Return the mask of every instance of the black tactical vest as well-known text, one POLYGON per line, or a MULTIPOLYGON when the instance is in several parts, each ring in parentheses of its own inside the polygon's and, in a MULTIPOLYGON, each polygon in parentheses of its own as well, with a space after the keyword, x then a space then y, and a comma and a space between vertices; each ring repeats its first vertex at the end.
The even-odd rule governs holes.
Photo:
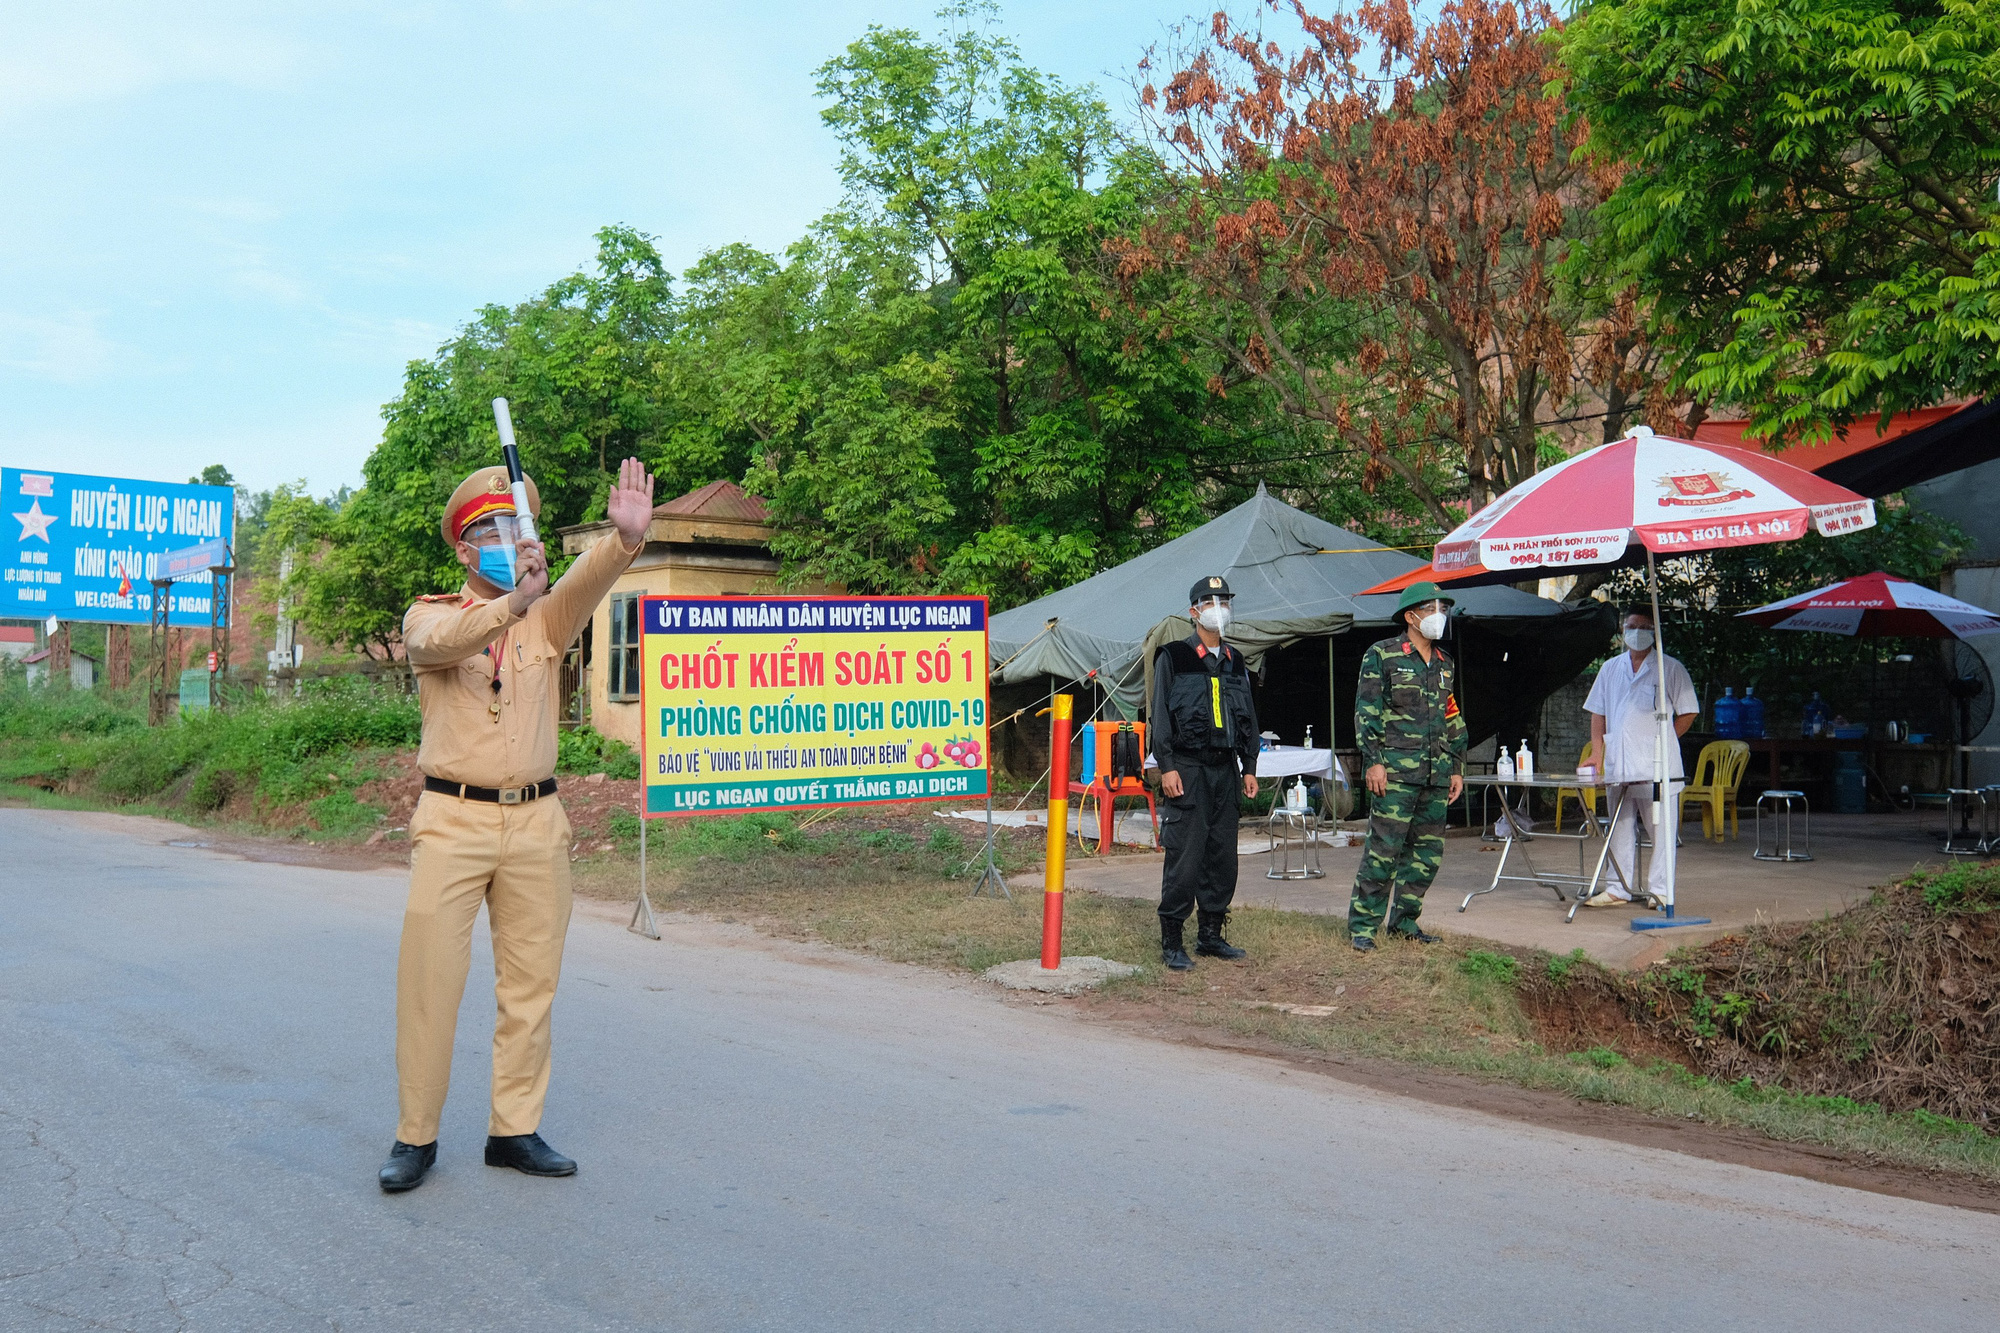
POLYGON ((1165 645, 1161 651, 1168 656, 1174 673, 1166 701, 1174 727, 1173 749, 1178 754, 1191 754, 1204 750, 1235 750, 1241 736, 1255 733, 1255 716, 1249 677, 1240 652, 1232 648, 1220 662, 1220 671, 1211 670, 1210 663, 1216 661, 1216 654, 1199 655, 1194 645, 1184 640, 1165 645))

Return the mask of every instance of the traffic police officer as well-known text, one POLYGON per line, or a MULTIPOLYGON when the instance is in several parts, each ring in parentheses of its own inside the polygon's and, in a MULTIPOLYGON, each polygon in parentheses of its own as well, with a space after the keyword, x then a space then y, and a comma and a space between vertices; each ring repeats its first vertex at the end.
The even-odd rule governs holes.
MULTIPOLYGON (((433 1165, 473 927, 482 902, 487 906, 495 963, 497 1012, 486 1163, 544 1176, 570 1176, 577 1165, 548 1146, 538 1134, 550 1072, 550 1014, 571 907, 570 825, 555 794, 557 686, 562 656, 640 548, 652 513, 653 481, 636 459, 626 459, 606 505, 615 533, 590 547, 551 589, 541 543, 519 540, 510 588, 506 562, 480 556, 504 538, 500 518, 515 513, 506 469, 492 466, 473 473, 454 491, 442 519, 442 533, 468 575, 456 594, 421 598, 405 615, 402 639, 416 679, 423 723, 418 761, 426 786, 410 822, 411 882, 398 966, 396 1050, 400 1107, 397 1141, 378 1178, 383 1191, 415 1188, 433 1165)), ((527 483, 531 512, 540 512, 533 480, 527 483)))
POLYGON ((1191 588, 1189 615, 1196 629, 1188 638, 1161 646, 1154 659, 1149 738, 1167 800, 1161 818, 1165 862, 1160 914, 1163 962, 1172 970, 1187 970, 1194 965, 1184 946, 1184 924, 1191 911, 1199 910, 1197 954, 1230 959, 1243 957, 1246 951, 1229 944, 1222 933, 1237 881, 1238 795, 1256 797, 1259 738, 1248 673, 1240 652, 1224 643, 1233 595, 1223 577, 1210 575, 1191 588))
POLYGON ((1374 643, 1363 656, 1356 697, 1356 736, 1372 801, 1368 836, 1350 900, 1348 923, 1354 949, 1372 950, 1393 892, 1396 933, 1427 943, 1437 940, 1418 926, 1423 898, 1441 863, 1447 806, 1461 793, 1466 730, 1455 694, 1455 665, 1435 641, 1444 635, 1451 600, 1429 581, 1412 584, 1400 598, 1396 614, 1407 625, 1404 635, 1374 643))

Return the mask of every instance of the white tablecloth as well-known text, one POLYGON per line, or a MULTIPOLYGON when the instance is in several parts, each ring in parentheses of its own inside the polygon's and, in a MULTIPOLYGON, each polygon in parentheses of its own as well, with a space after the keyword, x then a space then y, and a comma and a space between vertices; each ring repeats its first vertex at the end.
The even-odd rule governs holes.
POLYGON ((1284 746, 1275 746, 1269 750, 1260 752, 1257 767, 1257 775, 1260 779, 1296 776, 1312 776, 1344 781, 1344 774, 1339 760, 1332 750, 1326 749, 1284 746))
MULTIPOLYGON (((1332 750, 1306 747, 1276 746, 1259 754, 1256 775, 1261 779, 1297 776, 1312 776, 1345 781, 1342 765, 1332 750)), ((1150 753, 1145 761, 1148 768, 1158 767, 1150 753)))

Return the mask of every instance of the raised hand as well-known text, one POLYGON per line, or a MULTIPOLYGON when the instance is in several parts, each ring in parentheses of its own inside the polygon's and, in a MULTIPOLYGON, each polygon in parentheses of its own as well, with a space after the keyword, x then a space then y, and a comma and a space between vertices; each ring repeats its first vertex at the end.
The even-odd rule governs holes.
POLYGON ((654 478, 635 457, 627 457, 620 465, 618 481, 607 497, 607 516, 614 525, 625 548, 632 548, 641 542, 650 523, 654 502, 654 478))

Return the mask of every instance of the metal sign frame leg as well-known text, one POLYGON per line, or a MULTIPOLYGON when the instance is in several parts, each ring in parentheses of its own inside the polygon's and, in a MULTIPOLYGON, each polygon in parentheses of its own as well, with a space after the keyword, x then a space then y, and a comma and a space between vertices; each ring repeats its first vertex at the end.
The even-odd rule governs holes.
POLYGON ((638 895, 632 919, 628 926, 628 930, 654 940, 661 938, 650 903, 647 884, 647 823, 643 808, 643 793, 640 816, 639 881, 638 895))
POLYGON ((986 819, 986 830, 983 851, 983 867, 969 897, 976 898, 988 893, 988 884, 998 891, 996 895, 1011 902, 1011 893, 995 861, 995 827, 992 820, 992 784, 989 772, 985 807, 986 819))

